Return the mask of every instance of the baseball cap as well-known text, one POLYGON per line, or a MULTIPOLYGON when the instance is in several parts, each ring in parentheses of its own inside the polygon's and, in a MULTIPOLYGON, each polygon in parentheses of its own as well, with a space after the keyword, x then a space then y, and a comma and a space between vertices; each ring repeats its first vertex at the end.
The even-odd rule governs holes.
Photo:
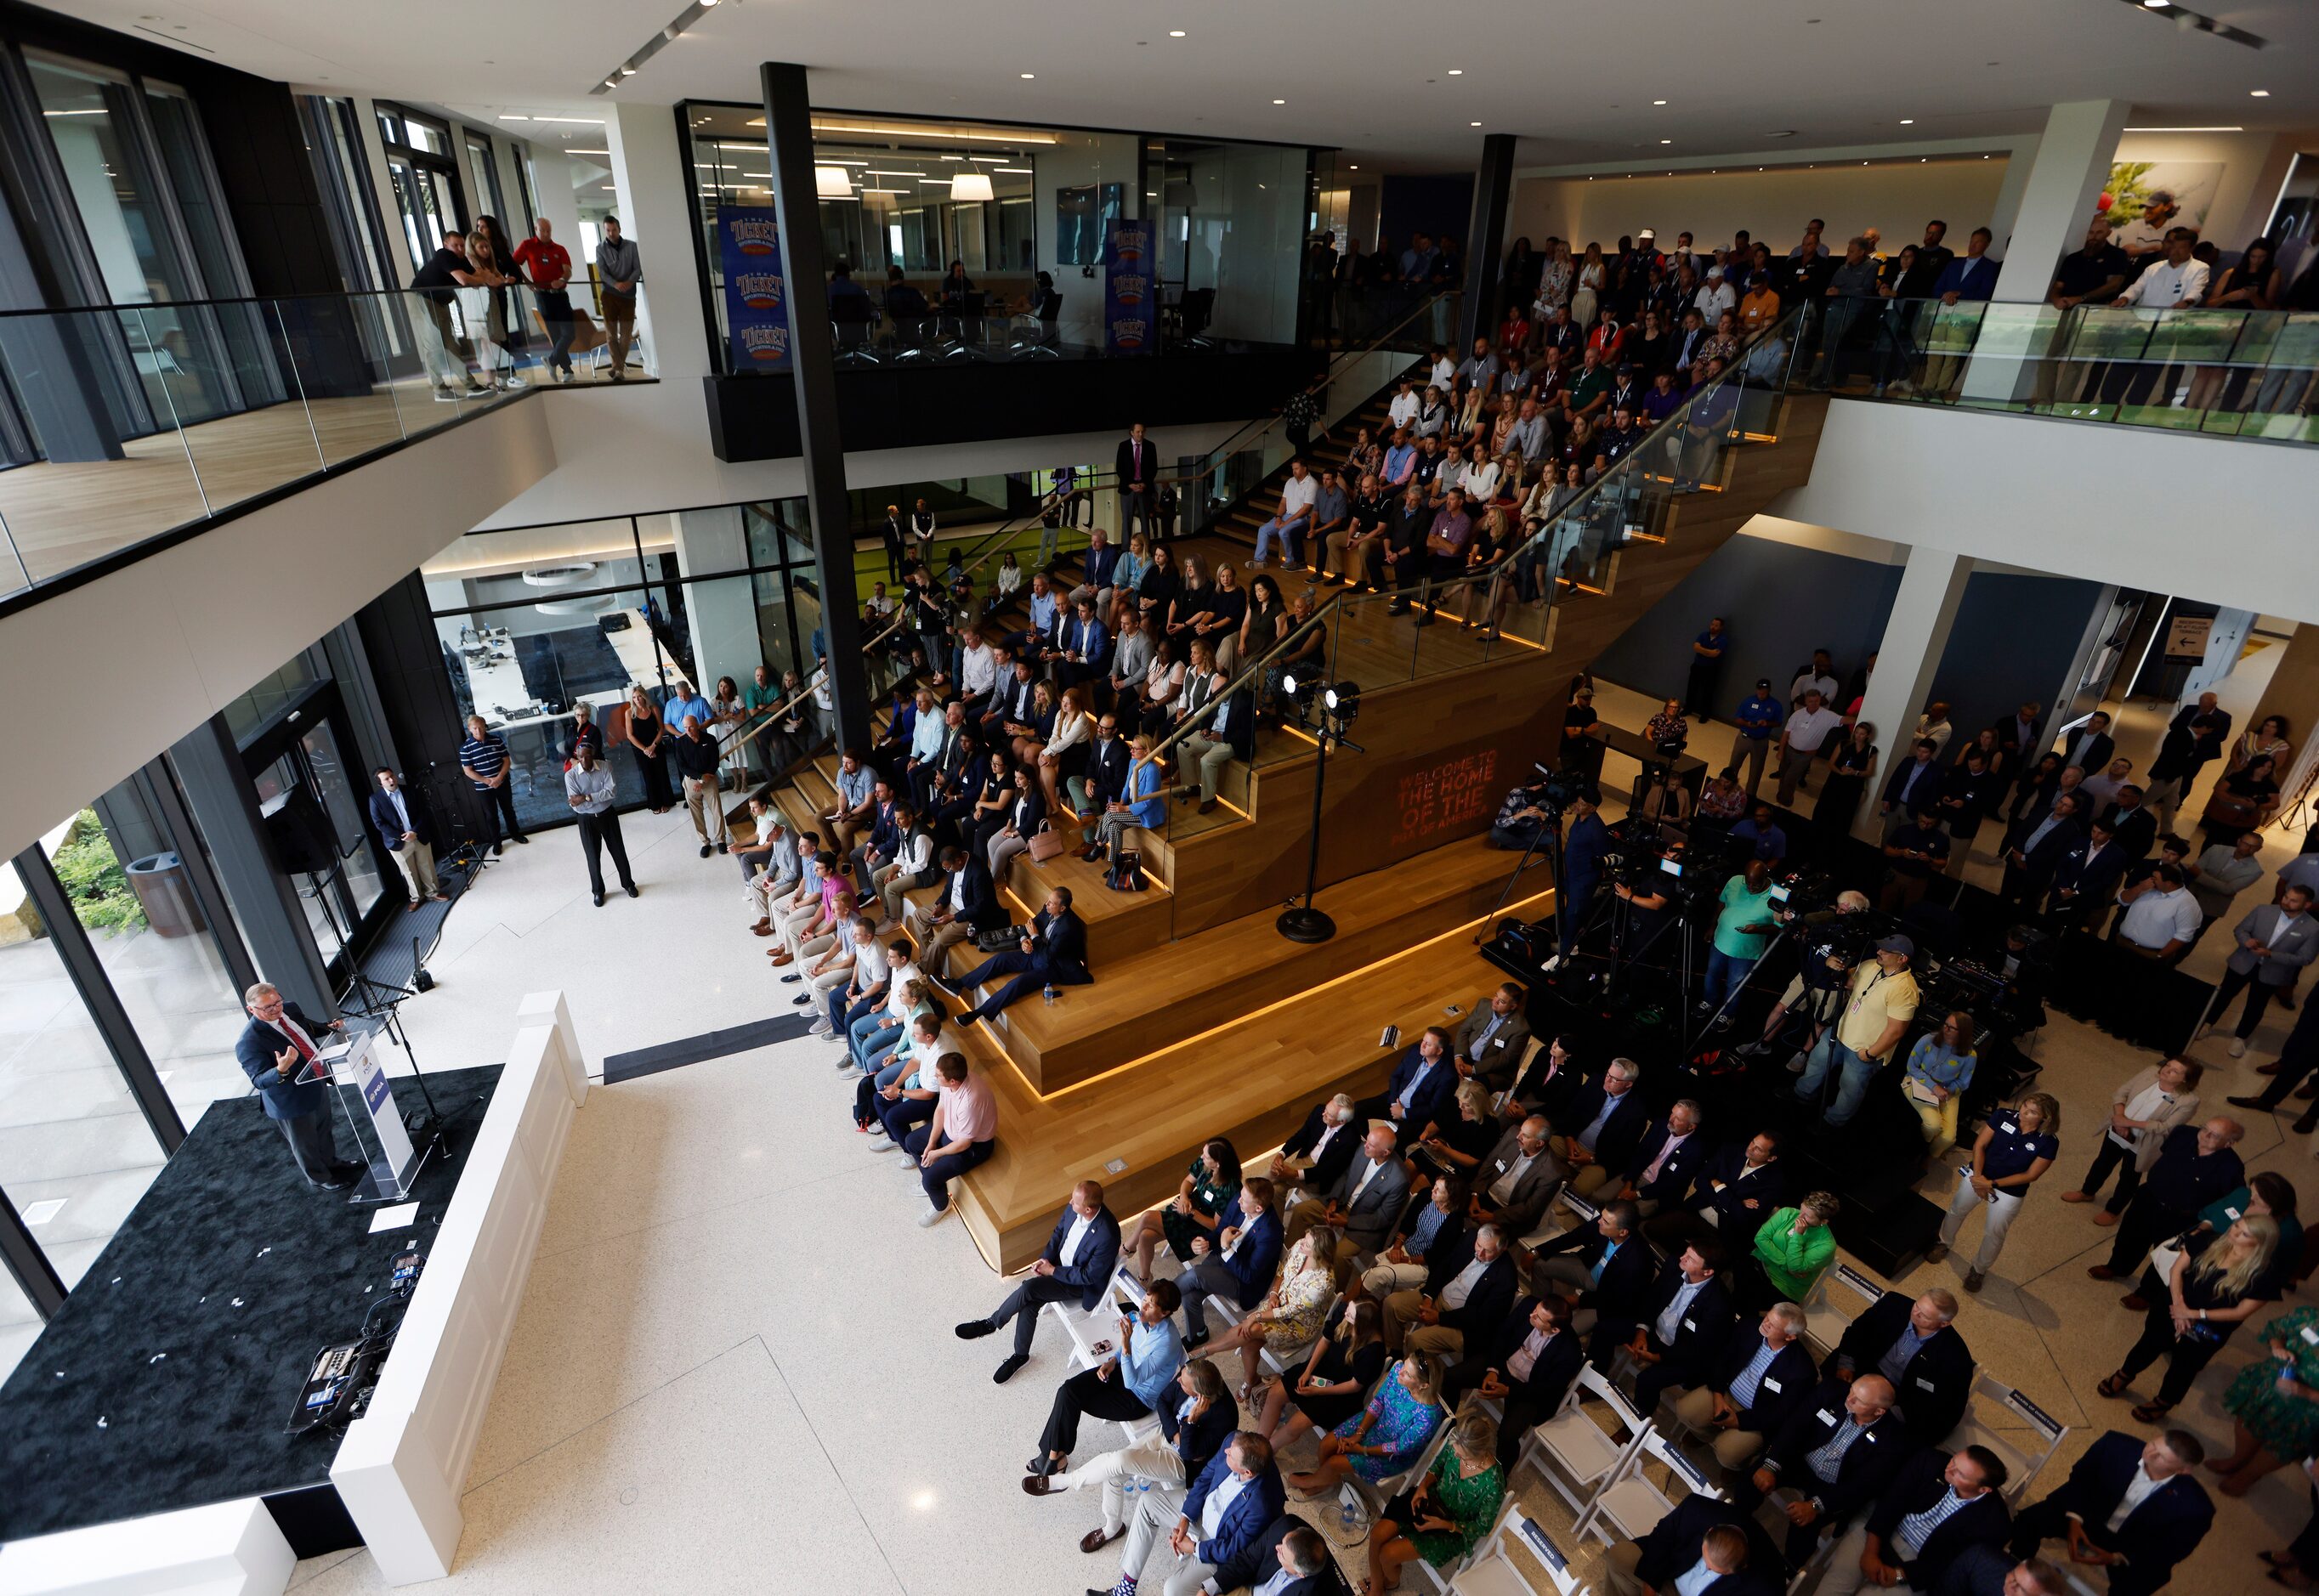
POLYGON ((1655 239, 1655 230, 1649 228, 1645 228, 1637 234, 1638 239, 1655 239))
POLYGON ((1755 687, 1759 690, 1769 690, 1773 685, 1770 680, 1759 678, 1755 683, 1755 687))
POLYGON ((1916 947, 1909 936, 1895 933, 1880 940, 1875 946, 1878 952, 1891 952, 1912 957, 1916 947))

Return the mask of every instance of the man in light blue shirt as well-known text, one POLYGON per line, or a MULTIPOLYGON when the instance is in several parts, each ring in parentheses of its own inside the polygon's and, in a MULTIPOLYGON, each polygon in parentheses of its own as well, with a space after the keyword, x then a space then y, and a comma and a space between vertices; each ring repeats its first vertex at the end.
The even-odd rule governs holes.
POLYGON ((672 735, 681 734, 690 717, 696 716, 701 720, 705 730, 715 725, 717 717, 713 706, 688 683, 679 679, 662 708, 663 720, 672 735))
POLYGON ((1147 1288, 1136 1314, 1117 1319, 1114 1339, 1096 1347, 1105 1355, 1098 1364, 1067 1379, 1058 1388, 1038 1452, 1026 1466, 1031 1476, 1043 1477, 1063 1470, 1074 1447, 1082 1414, 1117 1421, 1148 1417, 1165 1400, 1186 1358, 1172 1316, 1181 1304, 1181 1294, 1172 1280, 1160 1279, 1147 1288))
POLYGON ((1394 440, 1384 455, 1383 479, 1385 484, 1396 491, 1408 486, 1416 461, 1417 452, 1405 429, 1398 429, 1394 435, 1394 440))

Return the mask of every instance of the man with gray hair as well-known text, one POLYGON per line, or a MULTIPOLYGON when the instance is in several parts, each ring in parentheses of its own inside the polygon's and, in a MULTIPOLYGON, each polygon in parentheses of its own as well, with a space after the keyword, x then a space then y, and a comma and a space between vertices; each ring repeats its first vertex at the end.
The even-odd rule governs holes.
POLYGON ((342 1020, 321 1024, 309 1019, 294 1004, 287 1003, 276 987, 261 981, 247 989, 244 1004, 250 1019, 236 1042, 236 1058, 260 1097, 265 1116, 278 1126, 309 1185, 323 1190, 345 1190, 361 1172, 358 1166, 338 1159, 335 1147, 328 1087, 313 1072, 324 1037, 346 1031, 342 1020))
POLYGON ((1803 1309, 1792 1302, 1775 1303, 1757 1319, 1742 1318, 1728 1331, 1722 1347, 1699 1384, 1667 1384, 1675 1420, 1696 1434, 1707 1436, 1719 1465, 1729 1474, 1748 1468, 1767 1443, 1811 1397, 1819 1381, 1803 1338, 1807 1321, 1803 1309))
POLYGON ((1462 1245, 1430 1252, 1425 1289, 1395 1291, 1383 1304, 1386 1339, 1414 1353, 1439 1355, 1454 1362, 1462 1356, 1469 1333, 1478 1343, 1499 1327, 1519 1294, 1518 1272, 1500 1228, 1485 1223, 1471 1233, 1470 1254, 1462 1245))
POLYGON ((1317 1190, 1325 1189, 1350 1161, 1361 1138, 1352 1128, 1356 1118, 1356 1103, 1349 1094, 1341 1092, 1313 1108, 1298 1131, 1290 1136, 1267 1168, 1268 1177, 1289 1192, 1286 1200, 1290 1206, 1317 1190))

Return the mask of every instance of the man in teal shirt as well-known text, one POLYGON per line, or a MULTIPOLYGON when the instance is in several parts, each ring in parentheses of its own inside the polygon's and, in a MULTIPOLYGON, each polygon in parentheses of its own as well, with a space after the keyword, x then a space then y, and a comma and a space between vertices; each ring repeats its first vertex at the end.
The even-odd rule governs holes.
MULTIPOLYGON (((1723 1009, 1729 997, 1737 992, 1767 948, 1778 927, 1770 897, 1772 887, 1768 862, 1761 859, 1750 859, 1743 872, 1725 883, 1709 956, 1705 990, 1699 1007, 1708 1014, 1723 1009)), ((1719 1023, 1728 1023, 1728 1013, 1719 1023)))
POLYGON ((779 774, 773 757, 773 740, 779 718, 764 713, 778 708, 785 697, 766 664, 755 666, 753 681, 744 690, 742 702, 753 730, 749 734, 767 778, 779 774))

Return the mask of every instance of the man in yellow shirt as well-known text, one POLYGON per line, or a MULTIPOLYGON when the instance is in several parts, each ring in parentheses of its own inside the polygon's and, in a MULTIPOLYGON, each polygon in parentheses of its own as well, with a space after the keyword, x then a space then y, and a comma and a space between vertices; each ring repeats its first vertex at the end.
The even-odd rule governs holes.
POLYGON ((1854 970, 1839 1016, 1811 1050, 1804 1071, 1794 1090, 1798 1099, 1809 1104, 1818 1097, 1830 1069, 1841 1069, 1834 1103, 1825 1112, 1828 1127, 1840 1128, 1854 1117, 1876 1069, 1891 1060, 1918 1006, 1921 996, 1909 967, 1915 948, 1909 937, 1895 933, 1878 942, 1875 959, 1854 970))

